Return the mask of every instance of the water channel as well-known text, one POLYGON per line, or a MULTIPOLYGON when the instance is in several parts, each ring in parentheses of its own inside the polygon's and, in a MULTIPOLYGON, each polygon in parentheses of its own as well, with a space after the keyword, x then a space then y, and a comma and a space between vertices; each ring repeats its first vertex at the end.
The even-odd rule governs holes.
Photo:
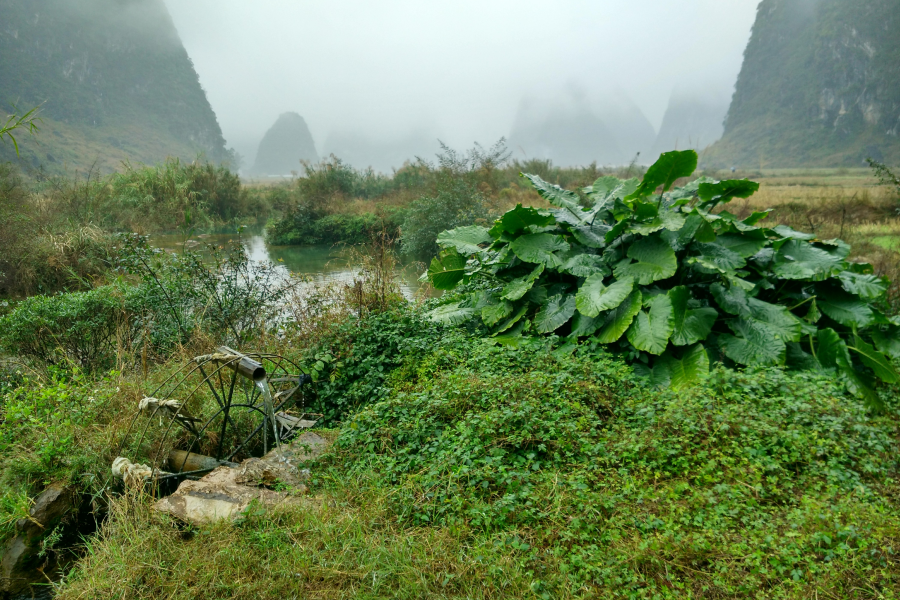
MULTIPOLYGON (((256 233, 245 233, 240 236, 236 234, 197 234, 188 238, 181 234, 164 234, 149 236, 151 245, 172 252, 181 252, 185 249, 191 249, 202 253, 206 245, 225 246, 231 242, 240 240, 249 258, 254 261, 269 261, 284 269, 285 276, 289 273, 306 277, 317 283, 325 283, 334 281, 350 283, 359 275, 359 265, 355 263, 353 250, 343 246, 277 246, 268 244, 263 235, 256 233)), ((397 269, 398 281, 403 295, 409 299, 413 298, 422 285, 417 279, 424 268, 422 263, 400 262, 397 269)))

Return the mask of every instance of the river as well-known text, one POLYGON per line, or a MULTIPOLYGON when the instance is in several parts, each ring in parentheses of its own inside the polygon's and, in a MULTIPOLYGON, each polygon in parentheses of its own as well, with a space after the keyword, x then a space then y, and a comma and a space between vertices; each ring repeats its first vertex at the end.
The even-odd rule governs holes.
MULTIPOLYGON (((150 245, 172 252, 180 252, 187 248, 202 252, 206 245, 226 246, 229 242, 240 239, 249 258, 254 261, 269 261, 283 268, 286 276, 288 272, 308 277, 317 282, 339 281, 349 283, 359 274, 359 267, 354 261, 353 251, 347 247, 337 246, 277 246, 268 244, 263 236, 257 233, 249 234, 245 233, 239 237, 237 234, 198 234, 187 238, 182 234, 163 234, 149 236, 150 245)), ((413 298, 422 285, 417 279, 424 268, 421 263, 399 262, 397 270, 398 281, 403 295, 409 299, 413 298)))

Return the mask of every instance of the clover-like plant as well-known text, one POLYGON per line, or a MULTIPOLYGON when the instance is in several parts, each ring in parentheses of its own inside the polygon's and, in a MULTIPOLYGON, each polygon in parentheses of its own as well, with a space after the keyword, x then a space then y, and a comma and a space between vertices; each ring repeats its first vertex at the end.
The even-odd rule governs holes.
POLYGON ((685 386, 708 372, 710 360, 740 365, 781 365, 797 369, 816 369, 836 372, 854 393, 876 400, 872 385, 878 380, 895 384, 900 378, 891 359, 900 358, 900 318, 885 314, 887 281, 873 273, 871 265, 849 261, 850 246, 838 239, 822 240, 785 226, 765 227, 757 225, 769 212, 755 212, 743 220, 717 207, 736 198, 747 198, 759 189, 757 183, 746 180, 717 181, 704 176, 676 189, 675 181, 692 175, 698 163, 695 151, 665 152, 640 181, 603 177, 584 190, 584 196, 550 184, 533 175, 521 175, 555 208, 541 209, 518 205, 498 219, 490 229, 471 225, 446 231, 437 238, 442 250, 425 275, 436 289, 451 290, 464 283, 476 283, 474 291, 431 312, 431 319, 456 324, 478 316, 500 343, 516 343, 524 335, 556 333, 573 341, 589 337, 622 354, 657 385, 685 386))

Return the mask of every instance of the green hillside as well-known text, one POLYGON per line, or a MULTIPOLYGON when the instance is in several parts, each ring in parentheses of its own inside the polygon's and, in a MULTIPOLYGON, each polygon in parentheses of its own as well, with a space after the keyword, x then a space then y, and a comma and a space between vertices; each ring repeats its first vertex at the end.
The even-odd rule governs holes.
MULTIPOLYGON (((122 160, 157 162, 168 156, 192 158, 200 152, 213 161, 227 158, 221 130, 196 73, 162 0, 0 0, 0 56, 0 111, 26 110, 40 103, 43 123, 37 137, 21 136, 22 162, 54 171, 86 168, 95 165, 102 170, 114 169, 122 160)), ((0 160, 16 159, 12 146, 0 145, 0 160)))
POLYGON ((859 165, 867 156, 893 163, 900 162, 900 37, 900 4, 895 0, 762 0, 725 124, 725 135, 704 158, 721 166, 770 167, 859 165))

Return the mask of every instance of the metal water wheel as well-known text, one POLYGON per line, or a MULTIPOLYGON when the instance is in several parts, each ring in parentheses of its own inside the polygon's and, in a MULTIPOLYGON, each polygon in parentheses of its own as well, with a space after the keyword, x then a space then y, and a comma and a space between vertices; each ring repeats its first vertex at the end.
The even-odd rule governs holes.
POLYGON ((307 386, 312 380, 296 363, 280 355, 261 353, 243 354, 222 345, 214 353, 196 357, 189 361, 142 400, 119 449, 117 461, 151 457, 148 465, 138 465, 156 481, 197 478, 221 465, 230 465, 252 456, 260 456, 297 434, 301 430, 315 424, 314 416, 304 412, 307 386))

